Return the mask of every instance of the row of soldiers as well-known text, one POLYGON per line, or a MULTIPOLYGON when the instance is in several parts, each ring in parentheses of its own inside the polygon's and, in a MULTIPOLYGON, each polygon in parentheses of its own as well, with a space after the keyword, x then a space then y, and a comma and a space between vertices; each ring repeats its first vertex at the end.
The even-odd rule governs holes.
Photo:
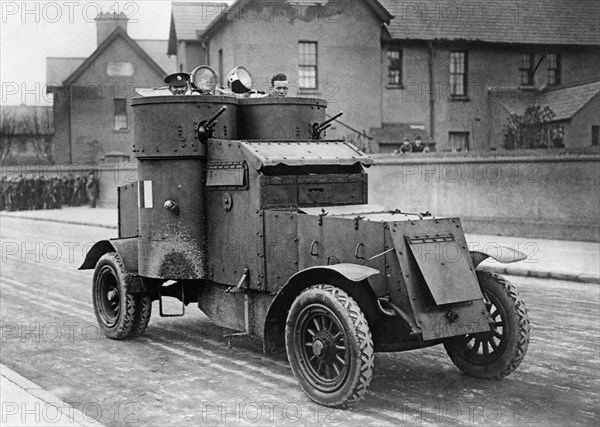
POLYGON ((61 177, 27 176, 3 176, 0 181, 0 210, 14 211, 48 209, 59 209, 64 206, 79 206, 89 203, 94 208, 98 194, 98 184, 92 172, 86 181, 85 177, 69 175, 61 177))

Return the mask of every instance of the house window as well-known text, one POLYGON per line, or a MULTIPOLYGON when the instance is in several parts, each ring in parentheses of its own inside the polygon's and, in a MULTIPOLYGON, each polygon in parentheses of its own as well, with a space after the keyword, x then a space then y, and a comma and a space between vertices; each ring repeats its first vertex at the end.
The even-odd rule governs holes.
POLYGON ((470 149, 469 138, 469 132, 449 132, 449 138, 450 148, 454 151, 467 151, 470 149))
POLYGON ((114 119, 114 130, 124 130, 128 129, 128 123, 127 112, 126 108, 127 100, 122 98, 117 98, 119 99, 114 99, 114 112, 115 110, 114 119))
POLYGON ((599 146, 600 132, 600 126, 594 125, 592 127, 592 146, 599 146))
POLYGON ((219 49, 218 54, 218 70, 219 80, 223 86, 224 84, 225 86, 224 71, 223 53, 223 49, 219 49))
POLYGON ((450 54, 450 87, 451 95, 455 97, 463 97, 467 96, 467 52, 463 51, 452 51, 450 54))
POLYGON ((551 53, 547 55, 548 69, 548 85, 557 85, 561 84, 560 54, 556 53, 551 53))
POLYGON ((521 53, 519 72, 520 70, 520 86, 532 86, 533 84, 534 55, 530 53, 521 53))
POLYGON ((317 71, 317 42, 299 42, 298 46, 299 66, 299 89, 317 89, 318 74, 317 71))
POLYGON ((403 53, 401 49, 397 48, 390 47, 387 51, 388 71, 388 85, 393 86, 401 86, 403 77, 402 73, 403 57, 403 53))

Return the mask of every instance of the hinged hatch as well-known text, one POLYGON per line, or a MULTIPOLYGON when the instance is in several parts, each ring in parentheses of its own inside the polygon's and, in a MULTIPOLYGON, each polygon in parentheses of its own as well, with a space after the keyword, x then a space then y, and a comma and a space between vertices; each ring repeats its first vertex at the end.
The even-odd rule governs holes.
POLYGON ((351 144, 344 141, 253 141, 251 142, 242 142, 241 146, 255 161, 250 160, 256 169, 283 164, 289 166, 322 165, 352 165, 359 163, 367 166, 373 164, 373 159, 360 151, 351 144))
POLYGON ((407 242, 436 304, 441 305, 477 300, 481 300, 483 297, 477 279, 465 257, 465 253, 451 235, 438 235, 434 237, 429 236, 421 237, 406 237, 407 242))

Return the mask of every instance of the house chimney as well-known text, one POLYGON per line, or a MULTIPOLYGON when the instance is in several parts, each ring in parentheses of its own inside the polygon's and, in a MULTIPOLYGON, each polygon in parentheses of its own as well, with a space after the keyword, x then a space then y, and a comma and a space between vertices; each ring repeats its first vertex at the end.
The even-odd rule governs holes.
POLYGON ((126 33, 127 31, 127 25, 128 17, 123 13, 115 14, 117 13, 101 13, 95 18, 97 29, 97 47, 118 27, 122 27, 126 33))

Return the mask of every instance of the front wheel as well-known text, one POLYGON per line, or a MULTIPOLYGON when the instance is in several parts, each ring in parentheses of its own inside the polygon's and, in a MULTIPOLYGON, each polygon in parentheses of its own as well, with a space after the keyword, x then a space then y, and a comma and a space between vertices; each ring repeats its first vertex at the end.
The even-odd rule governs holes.
POLYGON ((366 320, 358 304, 344 290, 328 285, 315 285, 303 291, 294 302, 288 314, 286 325, 286 349, 291 368, 300 385, 311 400, 323 405, 337 406, 357 400, 364 396, 372 378, 374 363, 374 351, 372 337, 366 320))
POLYGON ((514 286, 501 276, 485 271, 477 271, 477 275, 484 298, 485 304, 492 320, 490 331, 451 338, 444 343, 445 348, 453 363, 467 375, 485 379, 499 379, 512 373, 521 363, 527 350, 529 341, 530 325, 525 305, 514 286))

